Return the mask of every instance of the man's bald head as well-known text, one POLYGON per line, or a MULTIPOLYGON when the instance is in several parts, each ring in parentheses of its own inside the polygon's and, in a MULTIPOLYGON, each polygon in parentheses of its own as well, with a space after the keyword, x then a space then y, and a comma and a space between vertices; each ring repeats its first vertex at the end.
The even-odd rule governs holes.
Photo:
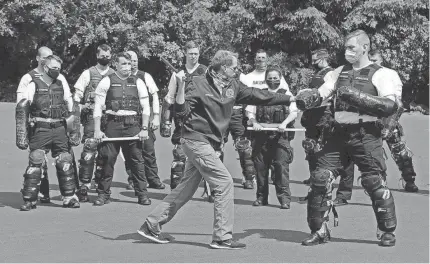
POLYGON ((132 73, 133 73, 138 70, 138 58, 137 54, 133 51, 130 50, 130 51, 125 52, 130 55, 131 59, 131 61, 132 73))
POLYGON ((53 55, 53 53, 51 49, 45 46, 43 46, 39 48, 37 54, 36 59, 38 62, 38 67, 41 67, 43 60, 49 56, 53 55))

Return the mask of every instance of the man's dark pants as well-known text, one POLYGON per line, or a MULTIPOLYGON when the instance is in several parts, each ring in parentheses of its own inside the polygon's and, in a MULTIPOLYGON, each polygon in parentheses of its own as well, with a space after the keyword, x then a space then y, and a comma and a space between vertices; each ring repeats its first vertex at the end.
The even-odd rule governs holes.
MULTIPOLYGON (((113 178, 114 168, 120 149, 122 149, 126 161, 129 162, 133 177, 133 183, 136 197, 142 197, 147 195, 144 160, 142 155, 143 149, 142 141, 134 140, 132 141, 104 142, 100 145, 99 154, 103 164, 102 169, 101 178, 97 188, 97 193, 109 196, 110 194, 110 188, 113 178)), ((108 115, 105 135, 110 138, 121 137, 132 137, 137 135, 140 131, 140 127, 138 118, 134 116, 132 117, 128 116, 128 117, 108 115)))
MULTIPOLYGON (((149 185, 153 184, 157 184, 162 183, 158 175, 158 168, 156 160, 155 145, 156 138, 155 134, 153 130, 148 131, 149 138, 143 142, 143 150, 142 154, 143 156, 145 168, 145 174, 147 181, 149 185)), ((132 181, 131 166, 129 162, 125 162, 126 171, 129 176, 128 181, 132 181)))
POLYGON ((285 136, 279 134, 272 136, 265 132, 255 132, 253 142, 253 159, 257 173, 257 198, 261 198, 266 201, 267 201, 269 193, 269 186, 268 175, 271 164, 274 168, 275 179, 274 183, 277 197, 281 204, 290 203, 291 199, 291 194, 289 186, 289 165, 292 161, 293 157, 293 151, 288 140, 285 132, 285 136))

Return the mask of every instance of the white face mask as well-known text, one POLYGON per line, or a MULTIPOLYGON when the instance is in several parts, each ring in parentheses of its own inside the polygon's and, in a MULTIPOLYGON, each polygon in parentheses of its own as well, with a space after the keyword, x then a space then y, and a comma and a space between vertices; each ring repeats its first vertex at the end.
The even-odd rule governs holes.
POLYGON ((346 50, 345 53, 345 58, 348 62, 352 64, 356 62, 357 60, 358 62, 359 57, 356 52, 350 51, 351 50, 346 50))

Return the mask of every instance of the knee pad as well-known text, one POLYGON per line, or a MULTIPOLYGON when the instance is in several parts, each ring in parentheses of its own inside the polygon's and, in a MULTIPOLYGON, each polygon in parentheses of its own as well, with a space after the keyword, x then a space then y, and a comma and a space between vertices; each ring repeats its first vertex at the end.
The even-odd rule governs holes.
POLYGON ((39 191, 40 189, 40 183, 42 175, 42 164, 38 165, 40 166, 36 166, 30 165, 28 166, 24 175, 24 180, 23 187, 21 190, 21 192, 23 196, 24 201, 30 201, 32 202, 37 200, 39 191))
POLYGON ((384 181, 381 175, 374 173, 375 174, 362 175, 361 178, 361 184, 368 194, 372 197, 372 193, 376 190, 384 186, 384 181))
POLYGON ((185 166, 184 162, 180 161, 174 161, 172 162, 171 171, 171 189, 175 189, 176 187, 180 182, 182 180, 185 167, 185 166))
POLYGON ((315 232, 321 229, 323 223, 329 220, 328 214, 331 207, 331 197, 323 189, 319 188, 312 187, 311 191, 308 193, 307 200, 308 201, 307 206, 307 217, 308 225, 311 230, 311 232, 315 232))
POLYGON ((333 187, 332 188, 332 184, 336 178, 338 174, 337 171, 333 171, 326 169, 318 169, 311 173, 310 183, 313 188, 325 188, 329 191, 331 191, 333 187))
POLYGON ((396 143, 395 143, 390 142, 389 144, 387 140, 387 142, 390 148, 392 156, 402 173, 402 177, 407 181, 413 181, 415 178, 416 174, 414 170, 413 165, 412 158, 413 154, 407 147, 405 142, 404 141, 400 141, 396 143))
POLYGON ((61 153, 60 155, 56 157, 56 168, 60 191, 63 197, 64 196, 71 196, 75 194, 76 185, 74 175, 73 162, 73 158, 71 154, 69 153, 61 153))
POLYGON ((35 167, 41 167, 46 165, 46 160, 45 151, 38 149, 39 150, 34 150, 30 152, 29 157, 29 165, 35 167))
POLYGON ((176 161, 180 161, 185 162, 186 158, 187 158, 183 150, 181 145, 175 145, 175 146, 172 152, 173 154, 173 160, 176 161))
POLYGON ((378 227, 381 231, 388 232, 392 232, 396 229, 397 223, 395 208, 394 198, 391 192, 387 187, 381 185, 381 188, 376 189, 371 195, 372 202, 372 206, 374 210, 377 221, 378 227))
POLYGON ((235 146, 235 147, 239 153, 250 152, 252 153, 252 149, 251 142, 249 139, 243 138, 237 138, 234 144, 235 146))
POLYGON ((84 148, 79 161, 79 178, 82 183, 86 184, 91 182, 91 180, 94 170, 94 162, 96 157, 97 151, 97 144, 95 140, 93 139, 87 139, 84 144, 84 148))

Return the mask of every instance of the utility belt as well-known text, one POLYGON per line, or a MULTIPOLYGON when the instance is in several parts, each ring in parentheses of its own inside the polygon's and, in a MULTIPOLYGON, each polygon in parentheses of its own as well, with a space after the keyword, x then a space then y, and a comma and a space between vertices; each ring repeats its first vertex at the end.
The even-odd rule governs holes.
POLYGON ((112 121, 122 123, 125 125, 134 125, 139 123, 139 119, 141 120, 138 115, 118 115, 106 114, 106 117, 107 121, 112 121))
POLYGON ((325 125, 327 126, 313 126, 309 128, 306 128, 305 137, 305 138, 302 142, 302 147, 304 148, 305 152, 307 155, 311 155, 316 153, 322 150, 322 149, 328 140, 330 138, 334 136, 335 136, 335 125, 332 123, 328 124, 325 125))
POLYGON ((61 127, 66 125, 65 120, 54 120, 37 118, 33 118, 33 120, 31 120, 31 126, 35 128, 40 128, 53 129, 61 127))
POLYGON ((363 136, 366 134, 371 134, 376 136, 380 136, 381 135, 381 131, 383 127, 381 122, 375 121, 368 122, 364 122, 360 120, 359 123, 347 124, 336 123, 335 126, 335 131, 334 129, 335 136, 340 136, 352 138, 358 136, 363 136))

